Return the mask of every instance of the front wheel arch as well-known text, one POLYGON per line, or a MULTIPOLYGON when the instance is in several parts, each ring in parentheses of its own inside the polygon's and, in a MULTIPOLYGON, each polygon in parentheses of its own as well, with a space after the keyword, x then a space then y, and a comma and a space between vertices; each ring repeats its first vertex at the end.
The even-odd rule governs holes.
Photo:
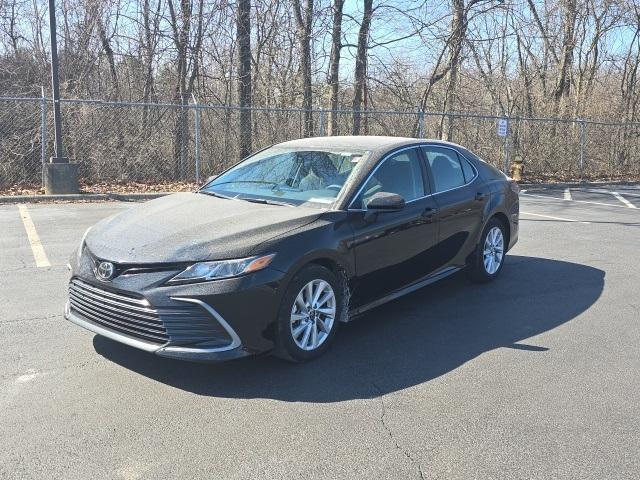
POLYGON ((296 272, 287 286, 280 305, 277 319, 274 323, 275 331, 274 348, 273 352, 277 357, 294 362, 302 362, 310 360, 319 356, 330 346, 340 323, 340 317, 347 308, 340 286, 339 278, 328 268, 313 262, 309 262, 296 272), (314 280, 323 280, 329 284, 335 297, 336 309, 334 320, 329 335, 324 342, 313 350, 301 350, 299 345, 296 345, 295 338, 291 336, 291 322, 297 319, 292 319, 292 305, 295 305, 296 297, 305 284, 314 280))

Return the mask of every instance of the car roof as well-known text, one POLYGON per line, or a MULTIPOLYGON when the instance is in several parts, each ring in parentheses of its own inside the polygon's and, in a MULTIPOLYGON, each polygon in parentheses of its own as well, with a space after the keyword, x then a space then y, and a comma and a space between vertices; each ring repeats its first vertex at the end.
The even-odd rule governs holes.
POLYGON ((453 146, 458 146, 446 141, 431 139, 422 139, 406 137, 376 136, 332 136, 330 137, 313 137, 294 140, 289 141, 278 144, 279 147, 305 148, 345 148, 371 151, 386 150, 411 144, 420 142, 453 146))

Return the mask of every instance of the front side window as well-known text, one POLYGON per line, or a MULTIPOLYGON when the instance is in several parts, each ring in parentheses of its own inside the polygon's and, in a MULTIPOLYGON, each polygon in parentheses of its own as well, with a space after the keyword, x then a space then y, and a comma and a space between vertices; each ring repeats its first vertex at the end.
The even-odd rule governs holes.
MULTIPOLYGON (((458 154, 452 149, 430 146, 422 147, 430 167, 434 183, 436 193, 448 190, 465 185, 465 172, 459 158, 458 154)), ((467 164, 468 169, 472 168, 467 164)))
POLYGON ((423 175, 418 152, 416 148, 406 150, 402 151, 386 159, 371 176, 367 181, 361 191, 352 204, 350 208, 365 208, 368 201, 373 195, 379 192, 395 193, 401 195, 406 202, 425 196, 423 175))
POLYGON ((327 207, 333 203, 347 180, 359 163, 370 152, 364 151, 323 150, 277 147, 272 147, 256 154, 227 171, 205 186, 201 191, 205 193, 213 193, 247 200, 268 200, 297 205, 307 204, 311 206, 327 207))

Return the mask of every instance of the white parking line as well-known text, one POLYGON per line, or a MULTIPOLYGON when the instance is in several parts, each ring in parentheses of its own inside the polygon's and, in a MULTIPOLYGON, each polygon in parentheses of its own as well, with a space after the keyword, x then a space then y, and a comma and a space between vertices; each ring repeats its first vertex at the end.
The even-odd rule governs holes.
POLYGON ((37 267, 49 267, 51 266, 36 229, 26 205, 17 205, 24 225, 32 251, 37 267))
POLYGON ((631 208, 636 209, 637 207, 617 192, 610 192, 612 195, 629 208, 631 208))
POLYGON ((521 214, 545 218, 561 221, 574 223, 591 224, 591 222, 586 221, 582 221, 560 217, 553 216, 523 211, 520 211, 520 215, 521 214))
POLYGON ((594 201, 578 200, 573 199, 571 200, 566 200, 563 198, 559 198, 546 195, 533 194, 529 193, 523 193, 521 191, 519 195, 532 197, 541 198, 548 200, 553 200, 562 202, 569 201, 577 203, 589 204, 596 205, 611 207, 628 208, 625 206, 611 203, 595 202, 594 201))
MULTIPOLYGON (((607 194, 611 194, 612 192, 608 190, 595 188, 587 188, 585 189, 581 189, 584 191, 594 193, 607 194)), ((640 193, 637 193, 625 191, 623 195, 634 197, 640 197, 640 193)))
POLYGON ((572 200, 572 198, 570 188, 565 188, 564 193, 564 200, 572 200))

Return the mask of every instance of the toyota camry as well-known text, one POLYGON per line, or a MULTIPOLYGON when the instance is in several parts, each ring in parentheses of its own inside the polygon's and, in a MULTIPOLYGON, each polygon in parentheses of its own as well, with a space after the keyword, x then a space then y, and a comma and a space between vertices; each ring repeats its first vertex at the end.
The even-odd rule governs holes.
POLYGON ((93 332, 161 356, 194 361, 226 360, 267 351, 295 363, 310 360, 322 354, 339 334, 339 325, 360 316, 366 311, 464 269, 472 281, 485 282, 495 279, 503 269, 506 252, 517 242, 519 210, 518 184, 460 145, 434 140, 362 136, 313 138, 285 142, 261 150, 212 179, 196 192, 173 194, 139 205, 90 227, 70 261, 71 276, 65 318, 93 332))

